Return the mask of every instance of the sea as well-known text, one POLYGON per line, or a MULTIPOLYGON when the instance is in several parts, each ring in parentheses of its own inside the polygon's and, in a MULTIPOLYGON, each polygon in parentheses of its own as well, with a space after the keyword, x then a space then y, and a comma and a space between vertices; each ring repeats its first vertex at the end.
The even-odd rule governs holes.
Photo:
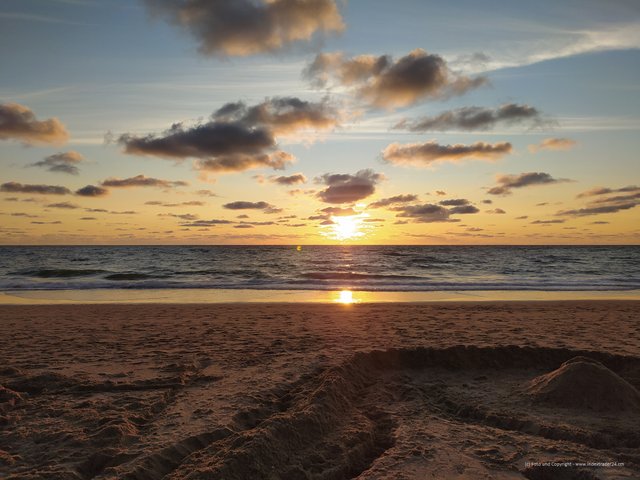
POLYGON ((173 289, 325 290, 343 289, 388 292, 423 292, 480 290, 597 291, 619 291, 640 289, 640 246, 293 246, 0 246, 0 291, 13 292, 41 290, 173 289))

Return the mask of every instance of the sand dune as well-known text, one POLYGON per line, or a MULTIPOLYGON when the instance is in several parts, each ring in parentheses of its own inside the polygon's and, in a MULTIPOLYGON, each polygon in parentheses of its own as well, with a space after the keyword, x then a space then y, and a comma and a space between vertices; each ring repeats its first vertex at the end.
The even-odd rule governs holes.
POLYGON ((0 307, 4 335, 0 340, 0 475, 9 478, 111 479, 310 479, 637 478, 640 474, 640 414, 636 397, 640 382, 640 330, 636 302, 507 302, 490 304, 300 305, 89 305, 0 307), (544 462, 609 462, 609 466, 547 466, 544 462))

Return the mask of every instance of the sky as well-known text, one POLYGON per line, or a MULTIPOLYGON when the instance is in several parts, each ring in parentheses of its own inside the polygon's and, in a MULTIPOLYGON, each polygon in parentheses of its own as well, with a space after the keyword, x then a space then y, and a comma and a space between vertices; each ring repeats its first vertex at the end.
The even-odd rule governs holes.
POLYGON ((640 244, 640 219, 640 4, 634 0, 501 1, 263 0, 1 0, 0 13, 0 243, 5 244, 599 244, 640 244))

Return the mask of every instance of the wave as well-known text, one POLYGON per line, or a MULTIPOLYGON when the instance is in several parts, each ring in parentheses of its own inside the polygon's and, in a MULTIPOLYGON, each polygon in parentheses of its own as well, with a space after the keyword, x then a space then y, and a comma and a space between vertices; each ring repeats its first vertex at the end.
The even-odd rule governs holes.
POLYGON ((370 274, 365 274, 352 272, 308 272, 301 275, 303 278, 319 280, 422 280, 425 278, 420 276, 400 275, 370 274))
POLYGON ((17 275, 41 278, 68 278, 90 276, 102 274, 106 272, 105 270, 95 269, 34 269, 36 270, 31 270, 12 272, 12 275, 17 275))

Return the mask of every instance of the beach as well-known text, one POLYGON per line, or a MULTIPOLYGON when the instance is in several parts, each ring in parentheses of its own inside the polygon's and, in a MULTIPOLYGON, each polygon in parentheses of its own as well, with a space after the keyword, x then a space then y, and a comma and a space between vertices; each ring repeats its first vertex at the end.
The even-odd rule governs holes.
POLYGON ((375 303, 65 304, 0 306, 0 474, 3 478, 112 479, 311 479, 638 478, 640 471, 640 331, 638 301, 576 301, 375 303), (598 383, 594 396, 588 382, 598 383))

